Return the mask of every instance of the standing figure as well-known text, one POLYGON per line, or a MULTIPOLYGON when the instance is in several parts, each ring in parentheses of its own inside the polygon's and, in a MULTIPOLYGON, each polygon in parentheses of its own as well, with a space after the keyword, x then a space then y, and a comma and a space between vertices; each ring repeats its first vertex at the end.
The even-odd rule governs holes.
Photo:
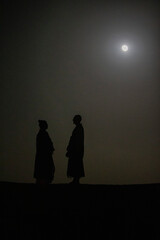
POLYGON ((36 138, 36 155, 35 159, 34 176, 35 180, 36 178, 36 183, 44 185, 51 183, 54 178, 55 167, 54 164, 53 160, 52 155, 55 149, 47 131, 46 130, 48 129, 48 125, 46 121, 44 120, 39 120, 39 126, 40 128, 36 138))
POLYGON ((83 127, 81 123, 81 119, 82 119, 80 115, 75 115, 73 119, 73 123, 77 126, 74 129, 70 138, 69 145, 68 143, 66 157, 68 157, 68 161, 67 176, 73 178, 73 180, 71 183, 79 184, 79 180, 80 178, 85 176, 84 169, 83 161, 84 151, 84 131, 83 127))

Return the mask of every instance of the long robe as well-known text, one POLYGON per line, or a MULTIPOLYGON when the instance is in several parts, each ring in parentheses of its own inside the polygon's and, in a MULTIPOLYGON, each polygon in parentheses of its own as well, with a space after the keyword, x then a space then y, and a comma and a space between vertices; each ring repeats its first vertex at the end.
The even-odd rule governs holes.
POLYGON ((52 156, 54 150, 55 150, 52 142, 47 131, 43 130, 40 129, 37 135, 36 140, 36 152, 35 161, 34 174, 34 178, 39 179, 47 180, 50 182, 53 180, 54 176, 55 168, 52 156))
POLYGON ((76 126, 72 133, 72 135, 70 138, 70 139, 69 143, 67 147, 67 151, 66 155, 69 159, 68 158, 67 176, 70 177, 83 177, 85 176, 84 169, 83 161, 84 151, 84 130, 82 125, 80 124, 76 126))

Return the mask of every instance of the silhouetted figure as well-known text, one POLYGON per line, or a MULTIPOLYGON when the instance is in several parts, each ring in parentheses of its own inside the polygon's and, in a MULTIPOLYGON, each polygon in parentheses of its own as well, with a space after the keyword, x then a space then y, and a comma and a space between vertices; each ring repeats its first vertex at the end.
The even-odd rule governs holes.
POLYGON ((73 122, 76 126, 72 133, 72 135, 70 138, 69 145, 68 143, 66 157, 70 158, 68 160, 67 176, 69 177, 73 177, 73 181, 70 183, 73 183, 78 184, 80 178, 85 176, 84 169, 83 161, 84 149, 84 131, 83 127, 81 123, 81 116, 79 115, 75 115, 73 119, 73 122))
POLYGON ((40 129, 37 135, 36 140, 36 154, 35 161, 34 174, 34 178, 36 178, 36 182, 37 184, 41 184, 43 185, 51 183, 54 177, 55 168, 53 160, 52 155, 55 149, 47 131, 48 126, 47 122, 43 120, 38 120, 40 129))

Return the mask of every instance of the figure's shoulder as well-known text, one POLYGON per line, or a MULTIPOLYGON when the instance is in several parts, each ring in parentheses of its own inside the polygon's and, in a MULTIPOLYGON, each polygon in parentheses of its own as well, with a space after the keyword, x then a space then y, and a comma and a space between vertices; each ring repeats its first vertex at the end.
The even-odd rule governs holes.
POLYGON ((36 136, 37 136, 37 138, 41 136, 41 131, 39 131, 36 136))
POLYGON ((43 137, 41 138, 48 137, 49 136, 47 131, 42 131, 40 130, 37 135, 37 137, 43 137))
POLYGON ((81 123, 77 128, 77 132, 80 134, 81 132, 81 135, 84 131, 84 129, 81 123))
POLYGON ((84 130, 84 128, 82 124, 80 124, 79 127, 81 130, 84 130))

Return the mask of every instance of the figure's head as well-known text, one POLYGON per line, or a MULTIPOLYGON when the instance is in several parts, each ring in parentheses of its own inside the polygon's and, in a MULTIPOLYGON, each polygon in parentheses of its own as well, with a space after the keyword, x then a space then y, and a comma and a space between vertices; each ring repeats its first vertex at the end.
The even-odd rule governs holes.
POLYGON ((80 124, 80 123, 82 119, 83 118, 79 115, 75 115, 73 119, 73 123, 76 125, 80 124))
POLYGON ((38 120, 40 129, 45 130, 48 128, 48 125, 46 121, 44 120, 38 120))

